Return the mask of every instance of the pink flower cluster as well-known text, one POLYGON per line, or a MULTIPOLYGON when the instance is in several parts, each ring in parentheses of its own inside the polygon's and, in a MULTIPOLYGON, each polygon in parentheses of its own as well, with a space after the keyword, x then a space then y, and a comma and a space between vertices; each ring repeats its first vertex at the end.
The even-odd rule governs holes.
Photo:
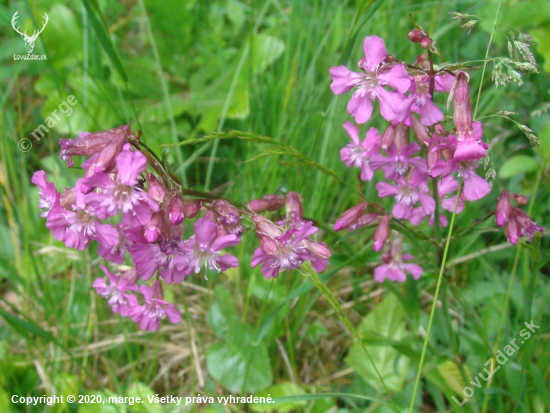
POLYGON ((82 165, 84 173, 75 186, 60 193, 54 184, 48 181, 45 171, 36 171, 31 181, 40 188, 40 207, 47 226, 55 239, 64 242, 67 247, 82 250, 87 248, 93 240, 98 242, 99 255, 115 264, 124 264, 129 254, 133 262, 133 267, 123 267, 115 274, 102 267, 108 279, 98 278, 92 285, 102 297, 106 298, 113 311, 138 323, 141 328, 152 331, 158 329, 161 320, 166 318, 173 323, 179 322, 180 314, 173 305, 163 300, 163 284, 181 284, 187 276, 203 271, 205 279, 209 270, 220 272, 239 265, 237 257, 221 251, 239 244, 244 230, 241 220, 243 216, 248 216, 255 226, 261 245, 254 254, 252 262, 253 268, 263 262, 262 272, 267 278, 276 277, 280 271, 298 268, 305 260, 311 260, 316 269, 323 270, 331 253, 326 246, 312 241, 309 237, 317 231, 312 222, 303 220, 301 198, 293 191, 286 197, 269 196, 251 202, 250 208, 252 212, 240 210, 224 199, 184 199, 179 185, 164 170, 140 142, 140 135, 133 133, 128 125, 107 131, 95 133, 82 132, 76 140, 60 140, 62 158, 72 168, 74 156, 88 156, 82 165), (265 209, 276 210, 286 205, 286 219, 278 225, 255 213, 265 209), (198 216, 202 212, 193 224, 193 234, 187 239, 183 238, 185 222, 198 216), (155 173, 146 171, 149 165, 155 173))
MULTIPOLYGON (((391 214, 377 208, 371 208, 364 202, 349 209, 336 222, 334 230, 346 228, 351 231, 365 225, 378 224, 374 237, 374 251, 381 251, 390 235, 389 226, 391 218, 408 221, 415 226, 427 219, 430 225, 434 225, 436 209, 446 210, 459 213, 463 210, 465 202, 476 201, 488 195, 491 190, 490 184, 476 172, 481 160, 485 157, 488 146, 482 139, 483 130, 480 122, 473 122, 468 77, 465 72, 437 71, 425 55, 420 55, 411 66, 388 55, 383 39, 370 35, 363 42, 364 57, 358 61, 360 72, 352 72, 344 66, 333 67, 329 71, 332 80, 331 89, 336 94, 343 94, 355 89, 346 109, 359 125, 368 122, 373 112, 373 102, 378 100, 381 116, 390 123, 382 134, 371 126, 362 140, 357 125, 349 121, 342 125, 352 140, 340 151, 342 161, 349 167, 359 168, 361 181, 373 180, 375 171, 381 170, 385 179, 375 184, 380 198, 390 197, 395 199, 391 214), (432 100, 435 92, 451 93, 453 105, 452 127, 447 130, 443 113, 432 100), (411 130, 416 142, 410 140, 411 130)), ((405 281, 403 270, 415 264, 401 264, 413 257, 396 251, 393 241, 382 255, 383 265, 375 270, 375 279, 381 281, 386 278, 396 281, 405 281)), ((528 236, 539 228, 529 224, 516 208, 511 211, 506 232, 528 236)), ((428 50, 434 45, 424 31, 414 30, 409 33, 410 40, 428 50)), ((448 220, 442 211, 438 214, 440 226, 447 226, 448 220)), ((417 279, 422 273, 422 269, 416 265, 410 273, 417 279)), ((518 237, 508 236, 511 242, 518 237)))

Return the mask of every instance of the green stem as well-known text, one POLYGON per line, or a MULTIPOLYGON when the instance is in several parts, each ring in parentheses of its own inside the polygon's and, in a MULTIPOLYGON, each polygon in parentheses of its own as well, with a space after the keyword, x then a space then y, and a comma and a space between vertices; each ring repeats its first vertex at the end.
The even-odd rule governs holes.
POLYGON ((414 405, 421 375, 429 339, 433 322, 435 311, 437 304, 439 292, 440 289, 450 244, 459 198, 460 193, 462 189, 462 182, 458 190, 450 223, 442 260, 440 267, 438 278, 429 320, 420 360, 410 405, 409 409, 409 413, 413 412, 414 405))

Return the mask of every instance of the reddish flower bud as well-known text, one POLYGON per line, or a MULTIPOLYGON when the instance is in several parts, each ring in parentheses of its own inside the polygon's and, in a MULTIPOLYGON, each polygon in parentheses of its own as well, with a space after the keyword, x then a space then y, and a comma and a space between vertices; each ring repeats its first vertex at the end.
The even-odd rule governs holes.
POLYGON ((158 214, 154 214, 149 223, 144 226, 144 236, 148 243, 153 243, 159 239, 161 231, 161 219, 158 214))
POLYGON ((399 152, 400 152, 403 147, 408 144, 409 138, 409 129, 405 124, 401 123, 396 126, 395 141, 396 146, 399 152))
POLYGON ((301 197, 298 193, 292 191, 287 195, 285 207, 286 205, 287 220, 291 222, 301 221, 303 216, 302 208, 301 197))
POLYGON ((522 195, 516 194, 512 194, 513 197, 516 202, 521 206, 527 205, 528 201, 526 197, 522 195))
POLYGON ((136 283, 139 278, 136 270, 135 267, 128 268, 128 267, 124 268, 124 269, 119 267, 119 271, 122 278, 123 278, 129 281, 128 282, 132 284, 136 283))
POLYGON ((516 244, 519 238, 519 234, 518 225, 516 220, 513 216, 507 220, 505 227, 505 234, 508 240, 512 245, 516 244))
POLYGON ((411 126, 415 135, 417 138, 418 142, 424 146, 428 146, 429 144, 429 137, 428 132, 426 126, 422 124, 418 118, 414 116, 411 116, 411 126))
POLYGON ((257 231, 259 233, 267 236, 273 239, 282 235, 282 232, 279 227, 264 217, 260 215, 256 215, 251 218, 252 222, 256 225, 257 231))
POLYGON ((370 213, 363 215, 353 224, 348 227, 348 231, 352 231, 363 226, 365 226, 369 225, 373 223, 380 217, 380 213, 370 213))
POLYGON ((177 225, 184 221, 184 202, 182 198, 179 194, 174 194, 168 202, 166 210, 168 217, 170 221, 173 225, 177 225))
POLYGON ((319 243, 311 241, 307 239, 302 240, 306 246, 306 247, 311 254, 320 259, 327 259, 332 255, 330 250, 328 248, 325 243, 319 243))
MULTIPOLYGON (((126 135, 118 135, 113 138, 112 142, 107 145, 100 151, 98 156, 93 165, 93 171, 96 172, 103 172, 111 170, 115 166, 117 157, 122 150, 123 147, 126 142, 126 135)), ((90 166, 89 170, 92 169, 90 166)))
POLYGON ((429 61, 424 54, 422 54, 418 56, 415 62, 416 65, 421 67, 425 69, 429 69, 430 68, 430 64, 429 61))
POLYGON ((258 232, 257 231, 257 235, 260 243, 260 246, 262 250, 265 254, 272 255, 276 255, 278 251, 278 245, 275 239, 269 237, 258 232))
POLYGON ((342 214, 337 220, 334 226, 334 230, 338 231, 344 228, 348 228, 348 227, 356 222, 362 214, 364 210, 368 207, 368 203, 363 202, 349 209, 342 214))
POLYGON ((60 195, 60 204, 66 209, 71 210, 72 205, 74 205, 76 201, 76 191, 75 187, 71 187, 60 195))
POLYGON ((255 199, 249 202, 248 206, 252 211, 256 212, 260 212, 265 210, 274 211, 280 209, 285 203, 284 197, 273 195, 267 195, 260 199, 255 199))
POLYGON ((508 220, 511 211, 510 192, 504 189, 499 197, 497 203, 496 207, 495 216, 497 226, 503 226, 508 220))
POLYGON ((437 142, 430 142, 429 147, 428 145, 427 158, 426 157, 428 172, 436 165, 437 161, 441 159, 441 151, 434 148, 438 145, 437 142))
POLYGON ((384 149, 388 149, 393 143, 395 139, 396 131, 396 125, 392 122, 390 122, 390 123, 384 132, 381 137, 381 148, 384 149))
POLYGON ((380 251, 386 242, 388 237, 390 228, 389 223, 392 215, 384 215, 381 219, 373 238, 374 244, 374 251, 380 251))
POLYGON ((163 203, 166 195, 166 190, 159 182, 154 175, 149 173, 148 178, 149 185, 148 186, 148 193, 150 197, 154 200, 159 203, 163 203))
POLYGON ((190 201, 192 202, 185 203, 183 209, 185 217, 190 219, 195 217, 199 212, 201 208, 201 204, 200 201, 190 201))
POLYGON ((416 43, 420 43, 424 36, 423 37, 422 31, 421 31, 417 29, 413 29, 408 33, 408 37, 412 42, 416 43))
POLYGON ((453 117, 453 121, 457 130, 457 134, 464 134, 464 139, 473 138, 472 119, 472 115, 468 80, 464 72, 460 72, 457 76, 457 79, 455 83, 454 94, 453 117))
POLYGON ((152 284, 153 293, 153 297, 162 300, 164 297, 163 291, 163 287, 161 282, 159 279, 155 279, 152 284))
POLYGON ((426 50, 430 48, 433 44, 434 43, 432 39, 428 37, 423 37, 420 42, 420 46, 424 49, 426 50))

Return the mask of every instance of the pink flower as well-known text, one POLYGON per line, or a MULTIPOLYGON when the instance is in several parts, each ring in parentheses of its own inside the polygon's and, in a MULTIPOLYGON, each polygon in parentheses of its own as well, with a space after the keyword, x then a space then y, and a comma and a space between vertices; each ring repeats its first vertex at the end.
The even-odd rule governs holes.
POLYGON ((348 167, 356 167, 361 169, 361 179, 365 181, 370 181, 373 176, 373 172, 369 162, 370 157, 376 152, 380 145, 380 136, 378 130, 375 128, 370 128, 367 133, 364 140, 361 142, 359 138, 357 126, 348 121, 343 126, 353 141, 341 150, 340 155, 343 162, 345 162, 348 167))
POLYGON ((423 272, 423 270, 418 264, 407 264, 404 262, 412 260, 415 258, 410 254, 405 254, 401 256, 392 256, 384 260, 386 263, 376 268, 374 272, 374 279, 378 282, 382 282, 387 278, 392 281, 397 281, 402 282, 406 281, 406 272, 412 275, 414 279, 418 279, 423 272))
POLYGON ((356 223, 363 213, 364 210, 368 207, 368 203, 363 202, 349 209, 342 214, 340 218, 338 218, 334 226, 334 230, 338 231, 344 228, 347 228, 353 224, 356 223))
POLYGON ((138 179, 140 175, 147 167, 147 161, 144 155, 139 152, 135 152, 123 151, 117 156, 116 161, 117 170, 116 174, 108 174, 101 172, 96 173, 91 177, 81 180, 82 185, 90 189, 97 188, 101 189, 100 193, 97 197, 97 209, 101 218, 114 215, 122 211, 126 225, 133 221, 137 225, 143 225, 147 223, 151 220, 151 209, 158 210, 158 204, 149 197, 147 193, 137 188, 138 179))
POLYGON ((380 197, 385 197, 394 196, 396 201, 392 211, 393 216, 400 219, 411 219, 413 215, 413 206, 419 201, 425 215, 431 214, 435 209, 435 200, 428 194, 429 190, 427 178, 417 179, 411 179, 411 175, 406 178, 399 178, 395 186, 385 182, 380 182, 375 185, 380 197))
POLYGON ((188 266, 183 243, 180 237, 168 234, 164 234, 160 242, 153 244, 147 242, 145 238, 141 237, 139 241, 130 246, 129 250, 135 264, 136 270, 139 277, 146 281, 150 279, 158 269, 161 276, 166 283, 181 283, 187 275, 191 272, 188 266))
MULTIPOLYGON (((299 268, 304 261, 311 260, 313 264, 320 255, 314 254, 310 250, 311 246, 304 242, 307 238, 319 230, 309 221, 305 221, 300 227, 288 229, 284 234, 273 238, 269 237, 269 248, 258 248, 254 253, 251 264, 253 268, 262 263, 261 273, 267 278, 277 278, 280 271, 282 271, 299 268)), ((324 260, 316 269, 319 271, 323 270, 326 263, 324 260)), ((327 249, 328 253, 325 259, 331 254, 327 249)))
MULTIPOLYGON (((410 112, 415 112, 420 114, 420 120, 423 125, 430 126, 442 121, 444 116, 440 109, 433 102, 433 98, 429 93, 429 86, 430 80, 429 76, 422 75, 412 77, 411 86, 409 90, 411 94, 405 101, 403 106, 402 113, 406 115, 410 112)), ((449 92, 454 82, 454 77, 450 75, 435 75, 434 91, 439 92, 445 91, 449 92)))
POLYGON ((464 183, 461 195, 466 201, 473 201, 481 199, 491 191, 491 186, 487 181, 476 174, 475 170, 478 165, 478 161, 461 161, 453 157, 446 162, 442 160, 437 161, 434 167, 431 169, 430 174, 433 177, 440 176, 445 177, 456 171, 458 176, 462 178, 464 183))
POLYGON ((184 248, 188 267, 191 272, 199 273, 202 266, 204 266, 205 276, 208 269, 220 272, 232 267, 239 267, 238 259, 234 256, 229 254, 219 255, 222 249, 240 244, 240 238, 234 234, 219 236, 217 234, 217 225, 208 219, 204 218, 199 218, 194 225, 195 234, 188 240, 184 242, 184 248))
POLYGON ((39 208, 43 210, 40 216, 43 218, 47 218, 50 211, 60 197, 60 195, 53 183, 47 181, 47 177, 45 172, 41 170, 34 172, 31 182, 36 185, 40 188, 39 197, 41 198, 39 204, 39 208))
POLYGON ((355 117, 356 122, 362 124, 369 120, 372 114, 374 100, 378 99, 382 116, 389 121, 393 120, 401 110, 403 95, 409 88, 411 83, 407 72, 404 66, 400 64, 393 65, 383 63, 387 56, 384 40, 376 36, 365 37, 363 45, 365 56, 359 62, 359 67, 364 71, 360 73, 351 72, 344 66, 332 67, 329 72, 333 80, 331 88, 335 94, 343 94, 355 87, 357 88, 348 104, 348 112, 355 117), (387 91, 383 86, 388 86, 393 88, 399 93, 387 91))
POLYGON ((163 300, 161 294, 157 293, 158 288, 153 288, 147 285, 143 285, 138 288, 143 295, 145 300, 145 305, 139 305, 135 296, 131 296, 130 305, 131 306, 128 315, 133 321, 139 323, 139 327, 143 330, 154 331, 158 330, 160 324, 160 320, 167 318, 172 323, 179 323, 181 315, 175 308, 174 305, 163 300))
MULTIPOLYGON (((449 212, 453 212, 456 199, 456 195, 451 197, 445 197, 453 192, 457 191, 459 186, 457 181, 450 175, 438 181, 438 193, 440 202, 442 207, 449 212)), ((429 216, 429 225, 434 225, 435 214, 433 212, 426 214, 423 207, 418 207, 413 210, 413 214, 409 221, 414 225, 419 225, 426 216, 429 216)), ((441 227, 446 227, 448 223, 447 218, 442 214, 439 215, 441 227)), ((462 199, 458 199, 457 212, 458 214, 465 208, 462 199)))
POLYGON ((113 274, 103 266, 101 266, 102 271, 107 275, 109 281, 109 285, 104 278, 96 278, 92 284, 92 287, 95 288, 97 293, 103 297, 108 299, 108 303, 112 308, 113 312, 119 314, 124 317, 128 315, 129 310, 128 301, 128 291, 137 291, 138 288, 134 281, 124 276, 117 276, 113 274))
POLYGON ((414 142, 409 145, 405 145, 399 148, 394 142, 386 151, 388 155, 387 157, 379 153, 376 154, 371 157, 370 164, 374 169, 378 169, 382 168, 384 170, 386 179, 396 180, 398 178, 405 175, 412 165, 418 172, 424 173, 427 169, 426 162, 422 157, 410 157, 421 149, 417 143, 414 142))

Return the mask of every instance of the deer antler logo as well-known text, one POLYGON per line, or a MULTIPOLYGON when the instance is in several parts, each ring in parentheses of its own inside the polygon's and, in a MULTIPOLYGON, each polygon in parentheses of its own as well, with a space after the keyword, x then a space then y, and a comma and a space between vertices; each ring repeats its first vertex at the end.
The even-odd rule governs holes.
POLYGON ((26 30, 23 33, 19 30, 20 26, 16 27, 16 21, 18 17, 18 12, 17 10, 13 17, 11 23, 13 28, 16 32, 20 34, 25 42, 25 46, 28 54, 32 53, 35 43, 36 39, 46 26, 49 20, 48 16, 45 12, 44 16, 45 20, 43 25, 41 29, 37 33, 36 29, 31 37, 27 35, 26 30))

